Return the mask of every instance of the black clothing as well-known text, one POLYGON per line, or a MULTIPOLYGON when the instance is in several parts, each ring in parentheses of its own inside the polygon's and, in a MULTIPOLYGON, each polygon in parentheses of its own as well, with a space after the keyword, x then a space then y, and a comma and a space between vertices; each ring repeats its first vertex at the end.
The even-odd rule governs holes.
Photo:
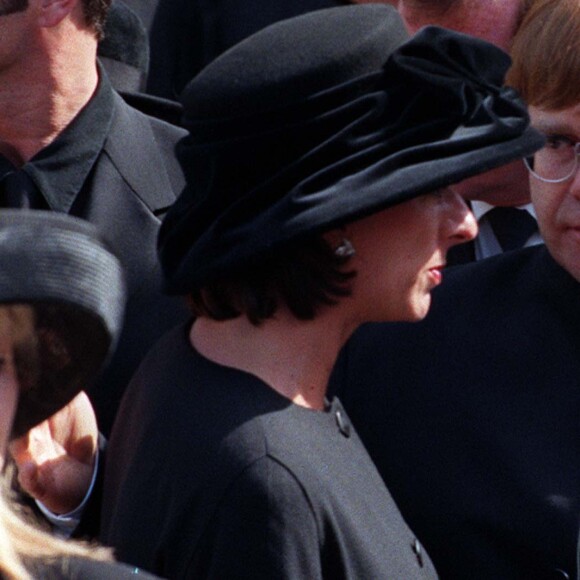
POLYGON ((181 104, 176 101, 150 95, 145 93, 125 92, 120 92, 121 95, 127 104, 145 114, 177 126, 181 126, 183 110, 181 104))
POLYGON ((7 208, 30 209, 47 209, 46 203, 38 189, 32 180, 25 171, 18 171, 10 166, 8 163, 2 163, 3 158, 0 155, 0 207, 7 208))
POLYGON ((174 145, 185 134, 182 130, 142 114, 128 106, 112 88, 101 68, 99 87, 90 101, 54 141, 18 169, 0 155, 0 190, 3 177, 13 171, 26 172, 41 198, 41 203, 35 206, 80 217, 94 223, 119 258, 127 275, 128 301, 124 328, 116 353, 106 371, 89 393, 94 404, 102 431, 108 434, 123 391, 142 357, 157 338, 186 315, 181 301, 163 296, 161 290, 161 277, 156 254, 156 240, 161 218, 185 184, 182 172, 174 155, 174 145))
MULTIPOLYGON (((493 237, 504 252, 525 247, 531 237, 539 232, 536 219, 527 211, 521 208, 497 206, 478 217, 479 232, 478 236, 483 236, 482 245, 489 246, 489 236, 493 237)), ((476 239, 468 242, 455 245, 447 251, 447 266, 461 265, 476 261, 476 239)), ((492 257, 484 251, 484 257, 492 257)))
POLYGON ((107 451, 103 513, 103 541, 115 547, 119 558, 172 578, 290 578, 294 579, 435 578, 432 565, 402 518, 337 400, 324 413, 294 405, 252 375, 212 363, 195 352, 188 341, 186 328, 179 327, 164 337, 148 355, 127 390, 107 451))
POLYGON ((544 246, 535 246, 446 271, 443 285, 433 293, 433 307, 425 321, 417 324, 370 324, 355 335, 343 354, 336 372, 339 393, 360 435, 407 521, 426 546, 442 579, 538 579, 564 578, 559 569, 575 578, 580 498, 580 284, 554 262, 544 246))
POLYGON ((137 580, 141 579, 145 580, 150 579, 157 578, 133 566, 128 566, 118 563, 97 561, 84 558, 66 558, 50 564, 36 562, 29 567, 29 573, 35 578, 42 578, 42 580, 137 580))
POLYGON ((447 253, 446 260, 447 266, 449 267, 467 264, 476 261, 475 243, 473 240, 466 243, 461 243, 450 248, 447 253))
POLYGON ((533 216, 527 210, 514 207, 495 207, 484 215, 491 225, 494 233, 503 251, 510 251, 522 248, 530 237, 538 230, 537 223, 533 216))

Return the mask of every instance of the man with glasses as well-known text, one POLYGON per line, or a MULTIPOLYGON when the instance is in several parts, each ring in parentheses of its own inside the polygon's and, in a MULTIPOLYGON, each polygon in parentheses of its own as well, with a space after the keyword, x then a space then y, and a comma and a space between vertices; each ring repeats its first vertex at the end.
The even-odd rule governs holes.
POLYGON ((443 284, 433 295, 433 308, 425 321, 418 324, 370 325, 357 334, 346 348, 334 379, 338 394, 406 519, 426 547, 442 579, 522 579, 577 578, 576 549, 580 516, 580 170, 580 83, 580 3, 576 0, 536 0, 517 33, 512 52, 514 63, 508 82, 519 89, 528 103, 533 124, 547 136, 544 148, 527 161, 532 199, 545 245, 526 248, 446 271, 443 284))
POLYGON ((532 199, 537 213, 541 231, 549 246, 551 254, 558 263, 580 281, 580 178, 578 178, 578 159, 580 152, 580 102, 575 105, 561 110, 552 110, 541 107, 530 107, 530 114, 535 125, 546 134, 547 139, 546 146, 532 158, 526 160, 526 164, 532 176, 531 185, 532 199))

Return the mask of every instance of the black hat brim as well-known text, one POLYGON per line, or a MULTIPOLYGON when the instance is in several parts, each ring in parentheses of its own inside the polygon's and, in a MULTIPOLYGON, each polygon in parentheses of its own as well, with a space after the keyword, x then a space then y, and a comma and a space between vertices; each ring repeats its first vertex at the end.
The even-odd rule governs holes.
POLYGON ((122 325, 125 297, 124 274, 119 261, 102 241, 91 224, 77 218, 45 211, 4 210, 0 215, 0 305, 20 304, 29 305, 35 310, 36 335, 38 360, 38 374, 34 383, 21 390, 12 432, 13 436, 17 437, 53 414, 69 402, 79 391, 88 387, 96 376, 115 344, 122 325))

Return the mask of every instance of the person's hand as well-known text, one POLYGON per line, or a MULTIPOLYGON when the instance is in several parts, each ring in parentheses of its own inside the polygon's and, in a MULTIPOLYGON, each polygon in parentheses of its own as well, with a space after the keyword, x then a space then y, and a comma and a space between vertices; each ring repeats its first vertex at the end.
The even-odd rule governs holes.
POLYGON ((96 418, 90 402, 85 393, 81 392, 67 406, 20 438, 11 442, 9 449, 18 469, 18 480, 23 490, 56 514, 68 513, 80 505, 90 486, 98 443, 98 432, 96 418))

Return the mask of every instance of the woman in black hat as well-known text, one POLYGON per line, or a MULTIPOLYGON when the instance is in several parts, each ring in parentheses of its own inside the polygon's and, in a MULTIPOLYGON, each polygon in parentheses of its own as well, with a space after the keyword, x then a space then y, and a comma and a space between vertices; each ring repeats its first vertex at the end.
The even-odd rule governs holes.
POLYGON ((397 13, 385 6, 365 5, 318 12, 271 26, 230 50, 194 79, 184 93, 185 123, 191 132, 178 151, 190 182, 166 218, 160 235, 160 252, 169 291, 187 296, 196 320, 166 336, 149 355, 130 385, 109 444, 105 474, 104 537, 123 558, 171 578, 415 578, 436 576, 429 559, 404 522, 337 399, 326 400, 326 383, 340 348, 359 324, 371 321, 420 320, 428 312, 431 290, 441 282, 446 252, 453 245, 473 238, 477 228, 464 202, 449 186, 457 181, 518 158, 542 145, 515 93, 500 86, 509 58, 487 43, 440 29, 427 29, 408 44, 397 13))
MULTIPOLYGON (((76 396, 95 376, 117 339, 122 319, 125 293, 123 276, 119 262, 102 243, 91 225, 81 220, 47 212, 4 210, 0 216, 0 468, 4 467, 4 457, 9 441, 46 419, 76 396)), ((114 563, 109 549, 60 540, 38 529, 21 519, 4 489, 0 493, 0 576, 7 579, 24 580, 35 578, 70 579, 132 578, 139 570, 114 563)), ((89 437, 83 442, 88 456, 96 442, 89 437)), ((78 430, 90 434, 91 428, 78 425, 78 430)))

